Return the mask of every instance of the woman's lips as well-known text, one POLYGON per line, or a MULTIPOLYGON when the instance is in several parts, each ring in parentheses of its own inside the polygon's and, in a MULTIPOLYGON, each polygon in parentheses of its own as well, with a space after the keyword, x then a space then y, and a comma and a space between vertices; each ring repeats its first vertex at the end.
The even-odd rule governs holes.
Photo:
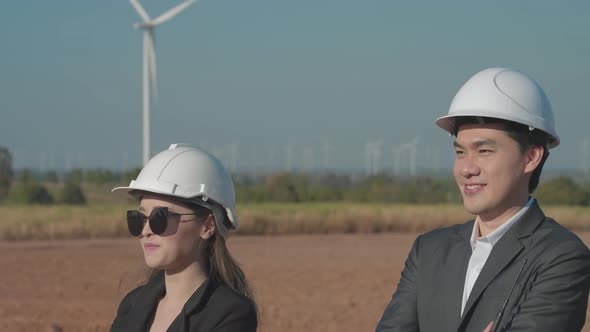
POLYGON ((147 243, 143 245, 144 250, 154 250, 160 247, 160 246, 155 244, 149 243, 147 243))

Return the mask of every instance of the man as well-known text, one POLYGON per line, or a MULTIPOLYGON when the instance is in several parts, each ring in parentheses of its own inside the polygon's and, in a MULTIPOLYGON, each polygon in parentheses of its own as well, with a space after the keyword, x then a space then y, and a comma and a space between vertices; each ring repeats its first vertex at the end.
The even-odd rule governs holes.
POLYGON ((491 68, 476 74, 462 87, 453 100, 448 114, 436 121, 437 125, 455 136, 455 160, 453 173, 462 195, 465 209, 476 216, 476 220, 423 234, 416 239, 408 257, 397 288, 377 327, 378 332, 401 331, 549 331, 580 331, 585 321, 590 281, 590 252, 578 237, 544 214, 535 199, 530 196, 536 187, 549 149, 559 144, 550 103, 542 89, 535 81, 520 72, 503 68, 491 68))

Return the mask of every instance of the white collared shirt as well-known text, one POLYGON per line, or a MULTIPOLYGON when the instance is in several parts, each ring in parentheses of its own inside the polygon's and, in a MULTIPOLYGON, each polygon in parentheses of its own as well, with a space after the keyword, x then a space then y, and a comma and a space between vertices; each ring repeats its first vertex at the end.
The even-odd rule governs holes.
POLYGON ((491 252, 494 246, 510 228, 514 225, 533 203, 535 199, 531 197, 525 206, 520 210, 506 222, 485 237, 479 237, 479 226, 478 228, 479 217, 475 220, 470 241, 472 252, 469 262, 465 280, 462 301, 461 316, 473 287, 491 252))

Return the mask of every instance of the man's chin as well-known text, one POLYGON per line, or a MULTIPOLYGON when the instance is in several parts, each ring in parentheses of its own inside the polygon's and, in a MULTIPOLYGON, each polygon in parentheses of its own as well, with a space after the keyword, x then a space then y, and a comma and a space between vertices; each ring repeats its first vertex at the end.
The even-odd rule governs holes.
POLYGON ((463 204, 465 211, 471 214, 476 216, 480 214, 482 210, 482 209, 472 202, 468 202, 464 200, 463 204))

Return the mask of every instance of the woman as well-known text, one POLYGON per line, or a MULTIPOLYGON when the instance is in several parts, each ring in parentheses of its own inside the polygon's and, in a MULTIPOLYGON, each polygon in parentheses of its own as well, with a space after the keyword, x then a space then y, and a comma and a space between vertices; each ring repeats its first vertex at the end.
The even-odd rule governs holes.
POLYGON ((112 191, 124 191, 139 200, 139 209, 127 211, 127 220, 130 233, 138 238, 142 247, 146 264, 153 271, 148 281, 125 296, 119 307, 110 331, 185 331, 214 332, 257 331, 257 311, 251 290, 241 269, 231 257, 225 244, 229 231, 237 227, 237 217, 235 213, 235 194, 232 179, 217 158, 203 151, 186 145, 172 144, 169 149, 158 154, 147 163, 138 176, 128 187, 116 188, 112 191))

